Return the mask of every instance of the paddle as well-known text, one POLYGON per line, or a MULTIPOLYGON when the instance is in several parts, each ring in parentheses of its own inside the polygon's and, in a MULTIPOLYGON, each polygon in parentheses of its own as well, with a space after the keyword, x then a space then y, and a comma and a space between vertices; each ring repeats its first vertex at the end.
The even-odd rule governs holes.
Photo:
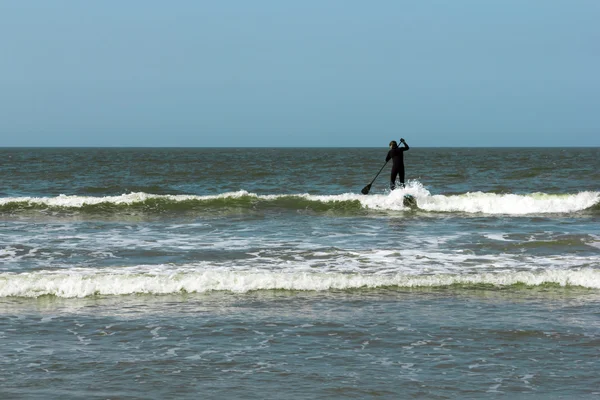
POLYGON ((383 169, 386 165, 387 164, 387 160, 377 174, 370 183, 361 190, 361 193, 365 195, 369 193, 371 186, 383 169))

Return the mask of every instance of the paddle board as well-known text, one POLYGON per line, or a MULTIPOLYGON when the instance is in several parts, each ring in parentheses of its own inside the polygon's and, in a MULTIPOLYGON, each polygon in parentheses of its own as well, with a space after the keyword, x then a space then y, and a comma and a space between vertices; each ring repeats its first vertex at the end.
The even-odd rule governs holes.
POLYGON ((406 207, 413 208, 417 208, 417 202, 415 197, 409 194, 405 194, 403 198, 403 205, 406 207))

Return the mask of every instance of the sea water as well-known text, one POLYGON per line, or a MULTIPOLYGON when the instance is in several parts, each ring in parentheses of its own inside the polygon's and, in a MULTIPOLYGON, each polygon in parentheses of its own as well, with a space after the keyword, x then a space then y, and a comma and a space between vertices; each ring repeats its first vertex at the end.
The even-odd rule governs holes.
POLYGON ((186 398, 242 399, 417 398, 600 398, 600 148, 419 149, 417 145, 405 154, 407 186, 390 192, 388 164, 366 195, 360 193, 385 163, 386 149, 303 148, 285 149, 83 149, 0 148, 0 398, 60 398, 145 399, 186 398), (416 197, 417 209, 403 206, 405 193, 416 197))

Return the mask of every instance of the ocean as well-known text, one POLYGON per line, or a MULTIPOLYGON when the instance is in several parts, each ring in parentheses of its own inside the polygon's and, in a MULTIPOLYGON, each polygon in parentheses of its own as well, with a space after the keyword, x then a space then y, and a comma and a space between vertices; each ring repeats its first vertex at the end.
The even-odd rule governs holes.
POLYGON ((180 399, 499 398, 579 399, 600 397, 600 148, 420 148, 415 145, 405 155, 407 187, 390 192, 388 163, 365 196, 361 192, 384 164, 387 148, 0 148, 0 399, 180 399), (417 208, 403 206, 404 194, 415 196, 417 208))

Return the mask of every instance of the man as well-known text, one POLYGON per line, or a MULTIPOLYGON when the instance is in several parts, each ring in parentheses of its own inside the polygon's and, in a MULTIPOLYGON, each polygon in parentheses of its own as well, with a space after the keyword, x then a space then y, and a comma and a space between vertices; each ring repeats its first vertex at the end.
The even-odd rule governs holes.
POLYGON ((409 150, 409 146, 402 137, 399 142, 405 146, 403 147, 398 147, 397 141, 391 141, 389 146, 390 148, 386 158, 387 163, 391 158, 393 161, 393 165, 391 170, 391 174, 390 189, 393 190, 396 188, 396 179, 398 175, 402 188, 406 187, 405 186, 405 173, 403 159, 403 152, 409 150))

